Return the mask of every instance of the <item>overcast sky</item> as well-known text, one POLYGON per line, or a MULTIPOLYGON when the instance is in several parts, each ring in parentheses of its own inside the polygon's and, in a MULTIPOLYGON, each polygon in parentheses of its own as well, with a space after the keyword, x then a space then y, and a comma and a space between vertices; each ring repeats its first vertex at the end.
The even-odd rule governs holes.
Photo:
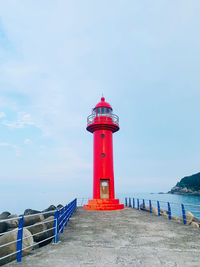
POLYGON ((94 1, 52 1, 26 0, 22 1, 0 0, 0 177, 1 183, 0 192, 3 202, 11 191, 14 195, 18 193, 23 201, 30 192, 34 194, 63 193, 67 195, 92 195, 92 134, 86 131, 86 120, 92 109, 100 99, 102 92, 120 119, 120 131, 114 134, 114 151, 115 185, 116 193, 129 192, 149 192, 168 191, 180 178, 200 171, 200 33, 200 0, 132 1, 108 0, 94 1))

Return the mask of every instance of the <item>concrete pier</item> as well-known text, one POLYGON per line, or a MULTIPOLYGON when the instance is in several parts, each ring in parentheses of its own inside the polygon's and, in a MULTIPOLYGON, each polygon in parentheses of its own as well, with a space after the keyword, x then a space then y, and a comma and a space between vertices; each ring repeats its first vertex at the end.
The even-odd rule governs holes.
POLYGON ((129 208, 123 210, 111 211, 86 211, 79 207, 77 211, 73 216, 64 231, 60 236, 61 243, 55 244, 51 244, 39 249, 35 250, 28 256, 22 258, 22 263, 13 262, 5 266, 19 266, 23 267, 34 266, 46 267, 61 266, 116 266, 172 266, 200 266, 200 230, 191 226, 184 225, 174 221, 169 221, 165 218, 156 216, 149 213, 129 208))

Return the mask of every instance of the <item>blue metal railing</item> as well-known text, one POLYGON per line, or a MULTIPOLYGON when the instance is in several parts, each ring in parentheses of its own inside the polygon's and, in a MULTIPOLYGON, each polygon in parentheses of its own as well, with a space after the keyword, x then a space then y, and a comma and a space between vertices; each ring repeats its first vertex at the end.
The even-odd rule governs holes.
POLYGON ((17 230, 17 239, 13 241, 0 245, 0 249, 2 248, 10 245, 16 243, 16 251, 12 253, 0 257, 0 264, 1 266, 1 261, 4 260, 9 257, 16 254, 16 256, 17 262, 21 262, 22 257, 22 253, 23 251, 35 246, 48 240, 53 239, 53 242, 56 243, 59 241, 59 237, 60 233, 63 233, 64 227, 66 227, 68 222, 70 219, 72 215, 76 210, 77 206, 77 199, 74 199, 74 200, 64 207, 60 209, 48 211, 49 212, 43 212, 35 214, 22 216, 9 219, 0 220, 0 223, 5 222, 16 220, 20 221, 19 222, 18 228, 15 229, 11 231, 5 232, 0 234, 0 236, 8 234, 12 232, 16 232, 17 230), (33 245, 27 247, 23 247, 23 240, 27 239, 39 234, 51 231, 52 229, 53 231, 53 235, 33 244, 33 245), (53 227, 51 228, 46 227, 48 228, 46 230, 29 235, 30 236, 23 237, 23 230, 37 225, 51 223, 49 222, 53 222, 53 227), (47 215, 52 216, 52 212, 54 215, 54 219, 50 220, 41 221, 41 222, 28 226, 24 226, 24 218, 28 218, 32 216, 43 215, 47 215))
POLYGON ((200 226, 200 219, 198 218, 200 213, 200 205, 196 205, 179 203, 161 201, 144 199, 134 198, 127 198, 126 196, 125 201, 125 207, 131 207, 130 204, 128 205, 132 200, 133 205, 132 207, 137 209, 138 210, 149 211, 147 212, 153 213, 159 216, 164 216, 171 220, 173 219, 181 222, 184 224, 189 224, 193 222, 194 222, 200 226), (173 208, 174 213, 172 216, 172 206, 173 208), (135 206, 135 203, 137 203, 137 206, 135 206), (154 203, 154 206, 151 204, 154 203), (149 205, 146 204, 148 203, 149 205), (189 212, 191 213, 186 213, 189 212))

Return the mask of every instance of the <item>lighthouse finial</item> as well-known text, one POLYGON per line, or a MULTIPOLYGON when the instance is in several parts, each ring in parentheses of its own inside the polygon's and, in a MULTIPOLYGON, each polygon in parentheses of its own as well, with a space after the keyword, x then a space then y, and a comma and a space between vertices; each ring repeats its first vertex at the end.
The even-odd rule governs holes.
POLYGON ((101 101, 105 101, 105 99, 103 95, 103 92, 102 94, 101 101))

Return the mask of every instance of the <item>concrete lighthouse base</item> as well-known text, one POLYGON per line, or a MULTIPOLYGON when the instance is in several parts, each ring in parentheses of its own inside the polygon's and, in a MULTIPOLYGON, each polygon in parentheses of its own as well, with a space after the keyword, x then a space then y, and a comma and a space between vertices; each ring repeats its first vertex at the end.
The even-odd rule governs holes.
POLYGON ((124 209, 124 204, 120 204, 119 201, 119 199, 92 199, 88 201, 88 204, 83 207, 86 210, 119 210, 124 209))

